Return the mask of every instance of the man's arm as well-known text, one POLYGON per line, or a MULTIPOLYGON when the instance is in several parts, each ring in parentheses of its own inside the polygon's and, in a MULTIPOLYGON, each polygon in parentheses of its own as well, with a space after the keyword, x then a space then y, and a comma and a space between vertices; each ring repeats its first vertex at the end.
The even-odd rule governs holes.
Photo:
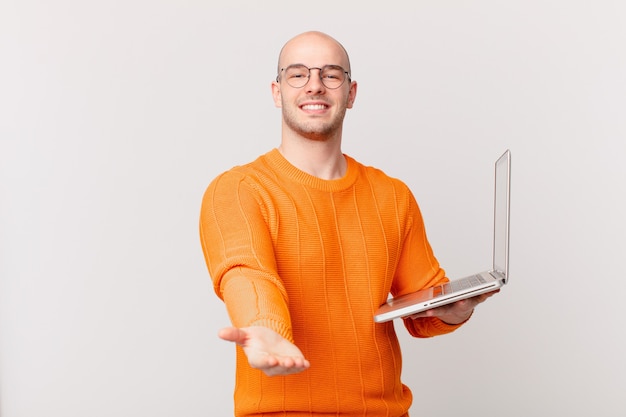
POLYGON ((251 367, 261 370, 268 375, 286 375, 302 371, 309 367, 309 363, 293 342, 286 290, 277 272, 274 247, 259 199, 257 187, 250 185, 245 174, 237 171, 230 171, 216 178, 209 186, 203 198, 200 222, 200 234, 203 251, 216 293, 224 302, 233 326, 221 329, 218 334, 220 338, 235 343, 241 347, 251 367))

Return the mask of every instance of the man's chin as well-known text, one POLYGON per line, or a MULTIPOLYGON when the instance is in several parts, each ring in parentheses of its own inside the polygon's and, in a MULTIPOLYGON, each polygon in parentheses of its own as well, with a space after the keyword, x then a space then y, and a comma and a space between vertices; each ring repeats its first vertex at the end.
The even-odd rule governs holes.
POLYGON ((338 124, 334 123, 292 123, 288 120, 286 120, 286 125, 297 134, 308 139, 318 141, 325 141, 336 135, 338 130, 340 129, 341 123, 338 124))
POLYGON ((324 141, 328 140, 331 136, 331 132, 325 131, 307 131, 305 132, 300 132, 301 136, 314 141, 324 141))

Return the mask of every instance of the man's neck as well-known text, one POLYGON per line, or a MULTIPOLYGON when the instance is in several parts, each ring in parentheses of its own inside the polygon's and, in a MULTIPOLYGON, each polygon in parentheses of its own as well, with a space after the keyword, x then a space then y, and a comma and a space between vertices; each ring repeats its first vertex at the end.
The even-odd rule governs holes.
POLYGON ((346 174, 347 163, 341 149, 341 143, 340 139, 332 140, 312 140, 301 137, 288 139, 284 137, 278 149, 283 156, 293 165, 302 171, 319 178, 329 180, 342 178, 346 174))

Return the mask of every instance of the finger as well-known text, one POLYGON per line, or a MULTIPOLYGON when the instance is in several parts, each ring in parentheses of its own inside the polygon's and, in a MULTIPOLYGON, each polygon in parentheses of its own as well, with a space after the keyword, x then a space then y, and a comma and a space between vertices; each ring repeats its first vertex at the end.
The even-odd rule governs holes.
POLYGON ((304 368, 304 360, 303 358, 295 357, 279 357, 281 358, 277 358, 279 366, 280 366, 287 369, 296 368, 304 368))
POLYGON ((218 335, 221 339, 239 344, 243 344, 247 338, 247 334, 242 330, 235 327, 227 327, 219 330, 218 335))
POLYGON ((269 376, 284 375, 289 375, 301 372, 309 368, 310 364, 306 359, 300 358, 294 358, 290 357, 288 358, 281 358, 275 366, 269 366, 262 369, 265 374, 269 376))
POLYGON ((283 357, 285 358, 280 358, 280 359, 279 363, 281 367, 289 369, 290 368, 294 368, 295 366, 295 361, 293 358, 289 357, 283 357))
POLYGON ((481 303, 485 301, 489 298, 498 293, 500 291, 499 289, 497 290, 480 295, 478 299, 477 300, 478 303, 481 303))
POLYGON ((310 367, 310 363, 307 359, 303 358, 297 358, 296 362, 296 366, 301 369, 307 369, 310 367))

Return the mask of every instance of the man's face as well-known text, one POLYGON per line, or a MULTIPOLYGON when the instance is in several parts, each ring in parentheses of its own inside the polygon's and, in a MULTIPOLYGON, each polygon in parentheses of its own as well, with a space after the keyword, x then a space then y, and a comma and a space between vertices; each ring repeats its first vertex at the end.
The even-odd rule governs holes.
POLYGON ((356 91, 356 83, 351 82, 347 75, 345 81, 340 87, 333 89, 326 87, 320 78, 320 69, 327 65, 337 65, 349 71, 347 57, 342 48, 331 39, 315 35, 310 35, 302 38, 295 39, 286 45, 282 52, 279 66, 281 70, 295 64, 301 64, 311 69, 308 81, 304 87, 298 88, 293 87, 287 82, 285 71, 281 71, 278 77, 278 81, 273 83, 272 87, 275 105, 282 108, 283 124, 285 128, 301 136, 317 140, 324 140, 341 131, 346 109, 352 107, 356 91))

